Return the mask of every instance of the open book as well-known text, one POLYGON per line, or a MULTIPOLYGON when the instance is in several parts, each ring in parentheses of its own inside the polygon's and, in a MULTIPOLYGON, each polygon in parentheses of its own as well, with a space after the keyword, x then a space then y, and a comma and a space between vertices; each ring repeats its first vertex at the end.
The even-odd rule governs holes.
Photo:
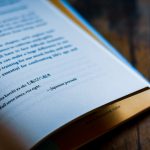
MULTIPOLYGON (((55 0, 51 1, 45 0, 5 0, 0 2, 0 93, 0 149, 8 150, 13 149, 24 150, 33 148, 45 138, 49 136, 53 147, 54 144, 61 149, 69 149, 77 147, 97 136, 105 133, 119 124, 139 113, 149 108, 150 104, 150 96, 149 83, 138 74, 110 52, 108 50, 104 44, 99 42, 92 37, 90 32, 86 31, 79 25, 67 16, 65 14, 67 11, 59 1, 55 0), (70 139, 69 143, 66 142, 70 139)), ((72 14, 68 15, 72 18, 72 14)))

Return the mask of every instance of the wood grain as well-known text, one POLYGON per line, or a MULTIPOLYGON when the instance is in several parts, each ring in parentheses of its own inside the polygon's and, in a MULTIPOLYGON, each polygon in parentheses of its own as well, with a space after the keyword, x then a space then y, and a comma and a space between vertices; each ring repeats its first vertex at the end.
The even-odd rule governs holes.
MULTIPOLYGON (((131 64, 135 67, 150 81, 150 8, 150 0, 70 0, 70 2, 82 16, 102 34, 121 54, 127 58, 131 64)), ((101 137, 90 143, 80 149, 91 149, 114 150, 150 150, 150 112, 146 112, 146 113, 116 129, 103 137, 101 137)))

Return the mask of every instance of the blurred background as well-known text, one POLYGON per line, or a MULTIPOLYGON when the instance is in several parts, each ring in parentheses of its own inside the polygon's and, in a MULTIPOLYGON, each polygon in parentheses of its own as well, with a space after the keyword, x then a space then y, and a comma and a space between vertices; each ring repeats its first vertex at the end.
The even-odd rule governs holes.
POLYGON ((77 11, 99 32, 125 57, 126 57, 128 61, 132 63, 133 67, 134 65, 150 82, 150 0, 68 0, 77 11))
MULTIPOLYGON (((91 25, 99 32, 130 62, 150 81, 150 0, 68 0, 71 4, 91 25)), ((110 133, 102 137, 100 137, 83 147, 82 149, 92 149, 97 150, 95 149, 108 150, 150 150, 150 116, 148 111, 146 113, 133 120, 114 130, 110 133)))

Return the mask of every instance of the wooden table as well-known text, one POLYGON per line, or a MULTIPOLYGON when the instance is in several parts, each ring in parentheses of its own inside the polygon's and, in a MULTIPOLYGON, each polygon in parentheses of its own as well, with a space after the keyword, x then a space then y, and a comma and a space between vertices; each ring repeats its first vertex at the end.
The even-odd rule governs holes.
MULTIPOLYGON (((69 0, 72 4, 80 13, 83 16, 114 46, 117 50, 121 52, 123 56, 127 58, 132 64, 135 67, 150 81, 150 0, 69 0)), ((110 133, 102 137, 100 137, 82 148, 87 149, 118 150, 150 150, 150 113, 147 112, 129 122, 114 130, 110 133)))

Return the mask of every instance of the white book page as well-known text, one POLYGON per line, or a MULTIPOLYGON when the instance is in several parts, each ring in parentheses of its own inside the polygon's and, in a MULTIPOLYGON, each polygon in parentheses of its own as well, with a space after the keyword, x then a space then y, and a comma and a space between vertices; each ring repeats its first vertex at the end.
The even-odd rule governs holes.
POLYGON ((111 54, 105 48, 95 41, 67 18, 49 2, 44 0, 10 0, 0 3, 0 87, 0 147, 4 146, 3 144, 11 141, 6 137, 4 142, 2 136, 6 129, 11 130, 17 139, 18 136, 23 142, 24 148, 26 149, 30 148, 43 138, 68 122, 93 109, 138 90, 148 86, 147 82, 111 54))

